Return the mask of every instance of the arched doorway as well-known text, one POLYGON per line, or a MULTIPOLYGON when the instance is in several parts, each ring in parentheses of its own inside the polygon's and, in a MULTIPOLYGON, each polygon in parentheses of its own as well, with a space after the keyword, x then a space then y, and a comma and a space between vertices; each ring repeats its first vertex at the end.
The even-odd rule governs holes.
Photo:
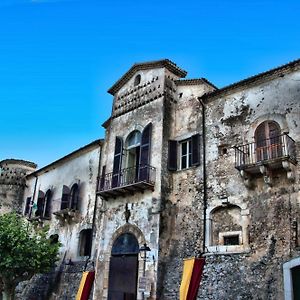
POLYGON ((138 260, 139 246, 138 242, 136 238, 133 234, 129 233, 124 233, 117 238, 114 242, 112 248, 110 261, 109 274, 108 300, 136 300, 137 296, 137 287, 138 265, 138 260))

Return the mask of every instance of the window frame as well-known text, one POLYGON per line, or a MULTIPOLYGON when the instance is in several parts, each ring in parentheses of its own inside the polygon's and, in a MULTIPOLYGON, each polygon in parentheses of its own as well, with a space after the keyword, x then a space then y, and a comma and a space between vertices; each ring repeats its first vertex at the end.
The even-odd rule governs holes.
POLYGON ((177 152, 179 153, 178 158, 179 161, 178 162, 179 170, 185 170, 190 168, 193 167, 192 162, 192 138, 189 138, 178 142, 179 151, 177 152), (186 159, 186 167, 182 168, 183 157, 187 158, 186 159), (183 145, 186 144, 186 154, 182 154, 183 150, 183 145))

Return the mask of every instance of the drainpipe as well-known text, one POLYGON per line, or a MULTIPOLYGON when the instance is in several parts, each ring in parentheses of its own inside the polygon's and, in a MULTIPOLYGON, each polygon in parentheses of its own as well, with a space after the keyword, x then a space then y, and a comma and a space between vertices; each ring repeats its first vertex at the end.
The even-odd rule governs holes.
MULTIPOLYGON (((97 174, 97 179, 95 195, 95 202, 93 214, 92 225, 91 242, 91 252, 87 260, 88 261, 90 260, 92 252, 93 246, 93 240, 95 229, 96 216, 97 210, 98 199, 97 195, 97 191, 100 175, 101 160, 102 148, 102 142, 99 142, 100 151, 99 156, 99 160, 97 174)), ((85 268, 86 270, 86 265, 85 268)))
POLYGON ((207 179, 206 158, 206 132, 205 111, 205 106, 202 98, 206 95, 205 94, 201 97, 198 97, 199 103, 201 104, 202 110, 202 134, 203 154, 203 237, 202 254, 204 254, 206 250, 206 246, 205 242, 206 238, 206 221, 207 201, 207 179))

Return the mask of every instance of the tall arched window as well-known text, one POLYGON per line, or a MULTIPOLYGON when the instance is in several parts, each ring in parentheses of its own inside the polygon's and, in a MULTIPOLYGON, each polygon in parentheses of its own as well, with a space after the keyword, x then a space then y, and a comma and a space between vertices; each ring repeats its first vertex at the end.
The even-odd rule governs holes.
POLYGON ((276 158, 282 156, 282 150, 280 136, 281 130, 279 124, 274 121, 265 121, 258 126, 255 132, 256 152, 257 157, 257 161, 259 161, 276 158))
POLYGON ((45 195, 43 191, 39 190, 38 198, 37 203, 37 209, 35 213, 35 216, 43 217, 45 205, 45 195))
POLYGON ((69 208, 74 210, 78 210, 79 206, 79 187, 77 183, 74 183, 72 187, 70 193, 70 197, 69 208))
POLYGON ((130 183, 131 182, 135 182, 135 181, 138 176, 138 171, 140 156, 140 152, 141 134, 139 131, 135 130, 136 131, 131 132, 127 138, 126 141, 125 145, 126 149, 126 168, 129 168, 127 175, 126 182, 130 183))

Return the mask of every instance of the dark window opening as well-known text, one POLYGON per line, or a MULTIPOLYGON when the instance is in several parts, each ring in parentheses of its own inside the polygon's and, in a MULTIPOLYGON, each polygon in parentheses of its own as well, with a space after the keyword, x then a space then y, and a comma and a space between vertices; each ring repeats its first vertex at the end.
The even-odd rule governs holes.
POLYGON ((89 256, 91 255, 92 243, 92 229, 85 229, 80 232, 80 242, 79 255, 82 256, 89 256))
POLYGON ((77 183, 75 183, 72 187, 70 193, 70 199, 69 208, 73 209, 74 210, 78 210, 79 206, 79 187, 77 183))
POLYGON ((45 199, 45 206, 44 217, 49 218, 51 217, 51 202, 52 194, 51 190, 49 190, 46 192, 45 199))
POLYGON ((293 299, 300 299, 300 288, 299 284, 300 280, 300 266, 297 266, 291 269, 292 276, 293 294, 293 299))
POLYGON ((67 209, 69 206, 69 204, 70 190, 68 186, 64 185, 62 191, 61 208, 61 210, 67 209))
POLYGON ((25 207, 24 215, 29 215, 31 210, 31 197, 27 197, 25 207))
POLYGON ((37 209, 35 213, 35 216, 43 217, 45 205, 45 196, 44 191, 43 193, 40 189, 37 202, 37 209))
POLYGON ((53 234, 55 235, 51 235, 49 239, 50 239, 50 243, 53 244, 57 244, 59 241, 59 235, 57 234, 53 234))
POLYGON ((222 237, 224 238, 224 245, 239 245, 239 235, 228 235, 230 236, 226 236, 222 237))
POLYGON ((141 75, 140 74, 136 75, 136 76, 134 80, 134 86, 136 86, 140 84, 141 80, 141 75))

